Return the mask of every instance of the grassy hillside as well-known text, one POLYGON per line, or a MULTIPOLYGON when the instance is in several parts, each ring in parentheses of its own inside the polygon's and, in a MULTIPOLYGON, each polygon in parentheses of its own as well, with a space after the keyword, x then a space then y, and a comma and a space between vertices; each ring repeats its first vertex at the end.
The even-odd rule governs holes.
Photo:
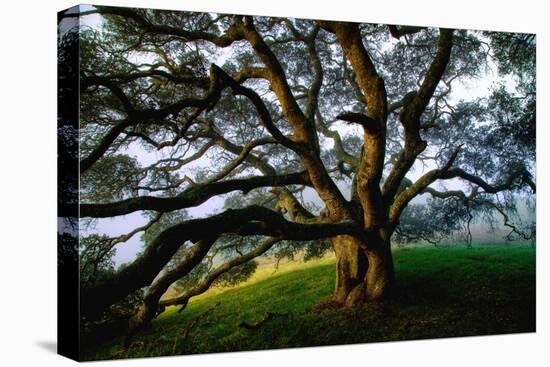
POLYGON ((335 272, 332 258, 303 264, 287 264, 274 274, 272 266, 261 268, 254 278, 240 286, 223 292, 215 291, 192 301, 183 313, 177 313, 177 308, 170 308, 155 320, 151 328, 135 338, 128 351, 123 349, 121 338, 84 352, 84 359, 100 359, 246 350, 443 337, 524 332, 535 331, 535 250, 527 246, 493 246, 470 249, 460 248, 437 249, 433 248, 402 249, 395 252, 397 287, 395 295, 389 301, 349 310, 335 308, 327 302, 333 289, 335 272), (253 323, 263 318, 266 311, 278 314, 254 331, 238 327, 242 321, 253 323), (191 323, 196 323, 192 329, 187 329, 191 323))

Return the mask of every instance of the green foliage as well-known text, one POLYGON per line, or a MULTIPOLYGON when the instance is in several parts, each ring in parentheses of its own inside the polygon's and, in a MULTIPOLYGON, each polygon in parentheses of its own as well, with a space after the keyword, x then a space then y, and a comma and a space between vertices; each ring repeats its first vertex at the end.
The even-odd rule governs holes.
MULTIPOLYGON (((213 271, 224 263, 256 247, 263 240, 257 236, 251 236, 243 238, 232 235, 226 235, 219 238, 208 256, 189 273, 183 277, 177 280, 174 284, 176 290, 181 293, 190 289, 198 285, 213 271)), ((251 260, 222 273, 210 287, 226 288, 235 286, 251 277, 255 272, 257 268, 257 261, 251 260)), ((188 252, 190 247, 183 246, 176 254, 166 268, 170 269, 182 261, 183 261, 188 252)))
POLYGON ((93 284, 106 275, 112 275, 115 271, 113 258, 116 253, 116 250, 113 246, 112 239, 104 235, 98 235, 94 234, 86 237, 82 237, 79 239, 80 271, 80 281, 82 285, 86 285, 93 284))
POLYGON ((68 268, 79 263, 78 245, 78 238, 68 233, 57 233, 58 255, 58 266, 61 268, 68 268))
POLYGON ((462 223, 468 219, 468 212, 463 204, 453 199, 449 200, 433 199, 430 198, 426 204, 409 204, 402 214, 400 218, 398 227, 392 239, 399 244, 413 243, 424 241, 434 244, 439 243, 443 238, 448 238, 462 228, 462 223))
POLYGON ((213 286, 218 286, 223 288, 236 286, 250 278, 255 272, 258 266, 258 262, 251 260, 239 266, 237 266, 224 273, 214 282, 213 286))
MULTIPOLYGON (((173 211, 163 214, 160 219, 144 231, 141 237, 141 239, 147 247, 161 232, 170 227, 178 223, 189 219, 189 216, 186 210, 176 210, 178 211, 173 211)), ((146 215, 149 219, 152 219, 154 215, 153 213, 149 213, 146 215)))
MULTIPOLYGON (((117 253, 114 247, 113 239, 106 236, 94 235, 79 238, 79 264, 80 268, 79 277, 81 288, 92 285, 97 282, 101 282, 102 278, 115 274, 115 264, 112 257, 117 253)), ((104 337, 111 333, 116 334, 124 330, 126 324, 129 317, 133 315, 143 300, 144 292, 143 288, 131 293, 121 300, 111 305, 104 312, 90 320, 82 314, 80 323, 82 340, 84 344, 89 343, 93 343, 98 336, 104 337)))
MULTIPOLYGON (((73 134, 77 134, 78 120, 78 76, 79 58, 80 36, 78 32, 78 26, 59 36, 58 44, 58 106, 58 118, 59 128, 70 126, 73 134)), ((74 153, 78 152, 78 147, 75 143, 79 138, 75 135, 71 135, 62 140, 61 149, 67 149, 74 153)), ((71 155, 76 158, 76 153, 71 155)))
POLYGON ((312 241, 307 241, 305 244, 304 258, 303 258, 305 262, 323 257, 325 255, 331 250, 332 250, 332 246, 331 242, 327 239, 320 240, 312 241))
POLYGON ((58 41, 58 89, 57 128, 58 150, 58 199, 60 203, 71 203, 76 204, 79 199, 78 189, 79 185, 77 172, 78 168, 79 137, 78 124, 79 119, 78 102, 79 95, 78 90, 79 40, 78 28, 74 28, 61 35, 58 41))
POLYGON ((204 276, 208 271, 208 265, 203 262, 198 265, 191 270, 187 275, 177 280, 173 285, 176 291, 180 293, 190 289, 198 284, 202 280, 204 276))
POLYGON ((500 139, 502 148, 500 155, 507 154, 514 154, 523 157, 528 156, 534 163, 536 152, 536 98, 534 94, 519 95, 515 95, 509 92, 504 86, 501 86, 494 90, 490 98, 488 107, 492 117, 497 123, 497 130, 491 135, 495 139, 500 139))
POLYGON ((100 202, 110 202, 123 199, 127 196, 136 196, 139 183, 144 175, 139 170, 139 164, 137 159, 124 155, 118 155, 106 156, 99 160, 81 176, 81 197, 83 201, 100 202))
POLYGON ((259 205, 267 207, 271 209, 275 208, 276 198, 273 194, 269 193, 269 190, 265 188, 259 188, 251 191, 245 195, 239 192, 230 193, 226 198, 224 202, 224 209, 237 209, 244 208, 251 205, 259 205))
POLYGON ((498 68, 500 73, 505 74, 511 74, 516 77, 521 87, 526 91, 535 91, 536 55, 536 34, 499 32, 487 32, 498 68))
MULTIPOLYGON (((229 290, 223 293, 191 302, 182 314, 178 313, 176 307, 170 308, 153 323, 153 328, 139 336, 129 351, 128 357, 159 356, 164 355, 276 348, 443 337, 525 332, 533 332, 535 327, 535 251, 529 247, 496 245, 489 247, 438 249, 404 249, 395 252, 396 275, 399 281, 399 296, 384 302, 345 311, 328 305, 317 306, 331 295, 334 279, 333 264, 323 263, 274 275, 249 285, 229 290), (274 318, 255 331, 250 331, 237 327, 242 320, 252 323, 262 319, 266 312, 285 314, 274 318), (191 321, 207 311, 207 315, 185 340, 181 340, 182 331, 191 321), (210 310, 219 302, 220 306, 210 310)), ((121 338, 85 351, 85 359, 123 358, 121 338)))

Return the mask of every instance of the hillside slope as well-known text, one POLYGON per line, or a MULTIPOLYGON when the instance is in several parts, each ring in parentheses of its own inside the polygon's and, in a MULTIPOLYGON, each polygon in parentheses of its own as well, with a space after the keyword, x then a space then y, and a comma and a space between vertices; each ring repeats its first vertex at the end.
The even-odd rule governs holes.
POLYGON ((535 331, 535 250, 525 246, 494 246, 470 249, 460 248, 439 249, 429 248, 406 249, 395 252, 397 287, 394 297, 384 302, 348 310, 337 309, 328 302, 334 283, 334 264, 325 260, 295 266, 273 274, 264 270, 264 275, 233 289, 204 296, 191 302, 183 313, 178 313, 176 308, 171 308, 157 318, 150 329, 137 336, 128 350, 123 350, 121 338, 84 352, 84 359, 101 359, 262 349, 445 337, 526 332, 535 331), (250 330, 238 326, 243 321, 252 324, 264 318, 266 311, 275 315, 256 329, 250 330))

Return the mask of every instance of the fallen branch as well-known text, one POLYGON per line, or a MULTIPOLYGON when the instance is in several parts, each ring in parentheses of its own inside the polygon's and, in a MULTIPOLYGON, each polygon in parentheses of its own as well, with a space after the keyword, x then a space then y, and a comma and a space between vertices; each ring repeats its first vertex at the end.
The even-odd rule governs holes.
POLYGON ((238 326, 249 330, 255 330, 261 327, 262 325, 276 316, 285 316, 289 314, 285 314, 266 312, 261 320, 257 321, 253 323, 247 323, 246 321, 242 321, 238 326))

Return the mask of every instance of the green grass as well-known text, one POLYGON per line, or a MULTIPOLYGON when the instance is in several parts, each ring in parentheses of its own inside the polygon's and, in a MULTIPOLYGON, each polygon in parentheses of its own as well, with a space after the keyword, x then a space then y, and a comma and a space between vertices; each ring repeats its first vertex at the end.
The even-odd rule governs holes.
POLYGON ((222 292, 215 290, 191 302, 183 313, 178 313, 175 307, 170 308, 153 322, 151 328, 138 335, 128 350, 122 348, 122 337, 85 351, 83 356, 86 360, 262 349, 447 337, 525 332, 535 331, 535 250, 527 246, 486 246, 471 248, 426 248, 402 249, 394 252, 397 286, 395 295, 387 301, 346 310, 336 308, 327 303, 333 289, 335 272, 332 258, 303 264, 292 263, 284 265, 275 274, 272 267, 264 267, 250 280, 241 286, 222 292), (272 318, 255 331, 237 327, 243 320, 251 323, 262 319, 265 312, 285 314, 272 318), (207 311, 184 340, 182 334, 190 322, 207 311))

